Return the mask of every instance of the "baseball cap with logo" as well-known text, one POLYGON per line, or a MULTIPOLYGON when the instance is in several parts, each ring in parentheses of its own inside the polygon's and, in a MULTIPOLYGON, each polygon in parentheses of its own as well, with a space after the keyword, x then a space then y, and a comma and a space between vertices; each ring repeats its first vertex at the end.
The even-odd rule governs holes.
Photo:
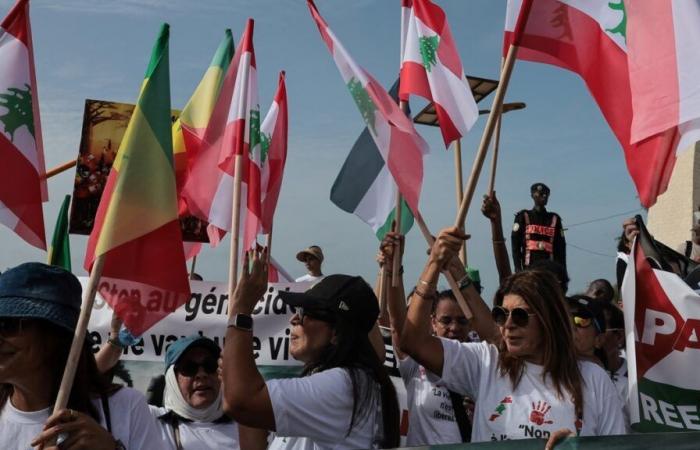
POLYGON ((359 276, 336 274, 326 277, 304 293, 299 293, 279 291, 280 298, 287 304, 294 307, 301 307, 305 309, 330 312, 340 319, 350 321, 366 332, 370 331, 374 325, 379 314, 378 301, 371 287, 359 276))
POLYGON ((550 192, 550 188, 546 185, 544 183, 538 182, 533 184, 532 184, 530 189, 532 194, 533 193, 537 191, 548 193, 550 192))
POLYGON ((297 253, 296 258, 299 261, 304 262, 308 256, 314 257, 323 263, 324 257, 322 250, 319 246, 313 245, 297 253))

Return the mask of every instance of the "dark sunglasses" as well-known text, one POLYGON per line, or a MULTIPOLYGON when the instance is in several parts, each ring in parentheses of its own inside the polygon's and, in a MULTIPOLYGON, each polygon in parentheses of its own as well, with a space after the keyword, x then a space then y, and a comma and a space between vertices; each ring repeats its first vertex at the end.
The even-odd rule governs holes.
POLYGON ((0 334, 4 337, 14 337, 22 333, 23 329, 27 327, 31 323, 31 319, 8 317, 0 318, 0 334))
POLYGON ((440 316, 442 317, 436 318, 437 322, 446 327, 451 325, 453 322, 460 326, 467 326, 469 322, 465 317, 460 317, 440 316))
POLYGON ((211 375, 217 373, 218 364, 216 358, 204 358, 201 362, 189 361, 184 362, 175 366, 175 371, 180 374, 186 377, 194 377, 199 371, 199 367, 203 368, 206 373, 211 375))
POLYGON ((296 312, 299 316, 300 322, 303 326, 304 318, 306 317, 330 323, 335 323, 335 316, 331 313, 326 311, 316 310, 309 310, 299 306, 296 308, 296 312))
POLYGON ((575 327, 580 328, 588 328, 592 325, 595 325, 597 332, 600 334, 601 330, 597 322, 593 318, 589 317, 582 317, 576 314, 572 314, 572 322, 575 327))
POLYGON ((500 326, 504 326, 509 316, 511 317, 513 324, 519 327, 524 327, 528 325, 530 316, 535 316, 535 313, 529 313, 523 308, 518 307, 508 310, 500 306, 495 306, 492 310, 492 317, 495 323, 500 326))

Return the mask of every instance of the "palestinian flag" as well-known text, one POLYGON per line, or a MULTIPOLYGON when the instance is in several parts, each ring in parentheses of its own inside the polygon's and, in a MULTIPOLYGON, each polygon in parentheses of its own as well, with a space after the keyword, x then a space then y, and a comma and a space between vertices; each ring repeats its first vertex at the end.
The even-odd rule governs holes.
POLYGON ((68 214, 71 196, 66 195, 60 209, 54 230, 52 241, 48 251, 48 264, 62 267, 71 272, 71 263, 70 246, 68 228, 68 214))
POLYGON ((307 1, 311 14, 318 27, 321 36, 328 48, 338 69, 368 128, 368 132, 375 142, 382 158, 387 166, 408 206, 414 214, 418 212, 419 200, 423 177, 423 157, 428 151, 428 146, 415 129, 412 122, 400 109, 396 103, 376 80, 356 63, 322 18, 312 0, 307 1))
POLYGON ((0 222, 12 230, 29 244, 41 249, 46 249, 46 243, 42 203, 48 199, 45 180, 45 169, 33 52, 28 0, 18 0, 9 13, 0 24, 0 161, 0 222))
POLYGON ((466 79, 461 61, 444 11, 429 0, 404 0, 402 4, 403 17, 408 16, 407 26, 403 26, 405 43, 402 43, 401 85, 400 94, 402 100, 407 100, 411 94, 420 96, 434 103, 439 124, 446 147, 452 142, 466 135, 478 118, 479 113, 469 85, 466 79))
POLYGON ((518 59, 554 65, 577 73, 582 78, 624 151, 627 167, 639 195, 641 204, 646 207, 653 205, 657 197, 666 190, 675 162, 679 138, 677 126, 631 145, 632 105, 627 50, 627 14, 623 0, 508 0, 505 29, 503 54, 505 55, 516 37, 516 24, 522 6, 531 6, 529 17, 518 39, 518 59))
POLYGON ((696 376, 700 361, 700 296, 675 273, 661 268, 675 266, 662 252, 657 251, 653 240, 638 216, 639 234, 633 246, 621 290, 624 305, 628 366, 630 421, 634 430, 643 432, 662 431, 686 431, 697 430, 700 404, 700 379, 696 376))
MULTIPOLYGON (((396 193, 396 186, 388 167, 368 129, 365 128, 354 144, 337 177, 331 189, 330 199, 337 206, 346 212, 354 214, 370 226, 379 240, 383 239, 386 233, 390 231, 395 217, 396 193)), ((413 225, 413 216, 404 201, 401 211, 401 233, 405 235, 413 225)), ((388 92, 394 100, 398 101, 399 80, 397 80, 388 92)))
MULTIPOLYGON (((189 161, 193 160, 197 152, 221 89, 224 77, 233 56, 233 41, 231 30, 227 29, 224 37, 218 47, 207 70, 187 103, 172 128, 173 136, 173 145, 174 159, 178 192, 183 188, 187 176, 189 161)), ((182 214, 185 205, 180 204, 182 214)))
POLYGON ((285 71, 279 73, 278 88, 271 106, 261 126, 260 134, 263 169, 261 181, 262 232, 268 234, 272 232, 273 219, 281 187, 287 154, 288 111, 285 78, 285 71))
POLYGON ((178 216, 176 186, 172 145, 168 43, 170 26, 163 24, 154 47, 139 97, 105 187, 96 216, 95 225, 89 239, 84 267, 90 272, 97 257, 104 255, 104 265, 99 291, 134 335, 140 335, 158 321, 188 300, 190 293, 178 216))

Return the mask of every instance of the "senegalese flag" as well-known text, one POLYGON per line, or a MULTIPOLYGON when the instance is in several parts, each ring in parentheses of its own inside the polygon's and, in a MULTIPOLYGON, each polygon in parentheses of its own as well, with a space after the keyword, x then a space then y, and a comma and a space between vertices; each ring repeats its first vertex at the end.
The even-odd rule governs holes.
POLYGON ((164 24, 156 41, 136 105, 107 181, 96 216, 94 229, 89 239, 84 268, 91 271, 97 257, 105 257, 99 291, 134 335, 139 335, 189 299, 190 292, 178 216, 176 186, 172 145, 168 42, 170 25, 164 24))
POLYGON ((66 195, 60 209, 54 230, 52 241, 48 251, 48 264, 62 267, 71 272, 71 261, 68 228, 68 214, 71 196, 66 195))
MULTIPOLYGON (((179 116, 172 128, 173 136, 173 146, 175 169, 178 194, 182 188, 187 178, 189 161, 192 161, 198 151, 202 139, 220 92, 224 77, 233 56, 234 47, 231 30, 227 29, 224 36, 217 49, 206 72, 179 116)), ((180 213, 183 207, 182 201, 180 213)))

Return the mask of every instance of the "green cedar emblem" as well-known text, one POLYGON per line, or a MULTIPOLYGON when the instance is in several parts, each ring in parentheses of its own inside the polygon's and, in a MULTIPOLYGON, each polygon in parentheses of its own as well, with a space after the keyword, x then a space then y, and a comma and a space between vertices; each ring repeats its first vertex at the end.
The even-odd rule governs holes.
POLYGON ((267 159, 267 157, 271 143, 271 135, 266 134, 263 132, 260 133, 261 151, 261 162, 264 164, 267 159))
POLYGON ((420 51, 423 62, 425 69, 429 72, 431 71, 431 67, 435 65, 437 61, 436 55, 439 42, 439 39, 437 35, 430 37, 419 37, 419 43, 420 51))
POLYGON ((620 0, 619 3, 614 3, 612 2, 608 3, 608 7, 613 10, 622 12, 622 18, 619 24, 613 28, 609 29, 606 29, 606 31, 612 34, 617 34, 621 35, 626 43, 626 23, 627 19, 624 1, 620 0))
POLYGON ((361 115, 373 134, 376 135, 375 122, 375 112, 377 108, 370 97, 366 90, 362 85, 360 81, 353 77, 348 83, 347 85, 354 100, 360 111, 361 115))
POLYGON ((260 144, 261 137, 260 136, 260 114, 259 110, 252 109, 250 112, 249 125, 250 134, 249 139, 249 152, 251 159, 255 160, 254 154, 254 150, 256 146, 260 144))
POLYGON ((7 92, 0 94, 0 106, 7 108, 7 113, 0 116, 0 121, 4 124, 5 132, 10 135, 10 139, 14 142, 14 134, 17 129, 25 125, 34 138, 34 120, 32 106, 32 100, 31 87, 25 84, 26 90, 14 88, 9 88, 7 92))

